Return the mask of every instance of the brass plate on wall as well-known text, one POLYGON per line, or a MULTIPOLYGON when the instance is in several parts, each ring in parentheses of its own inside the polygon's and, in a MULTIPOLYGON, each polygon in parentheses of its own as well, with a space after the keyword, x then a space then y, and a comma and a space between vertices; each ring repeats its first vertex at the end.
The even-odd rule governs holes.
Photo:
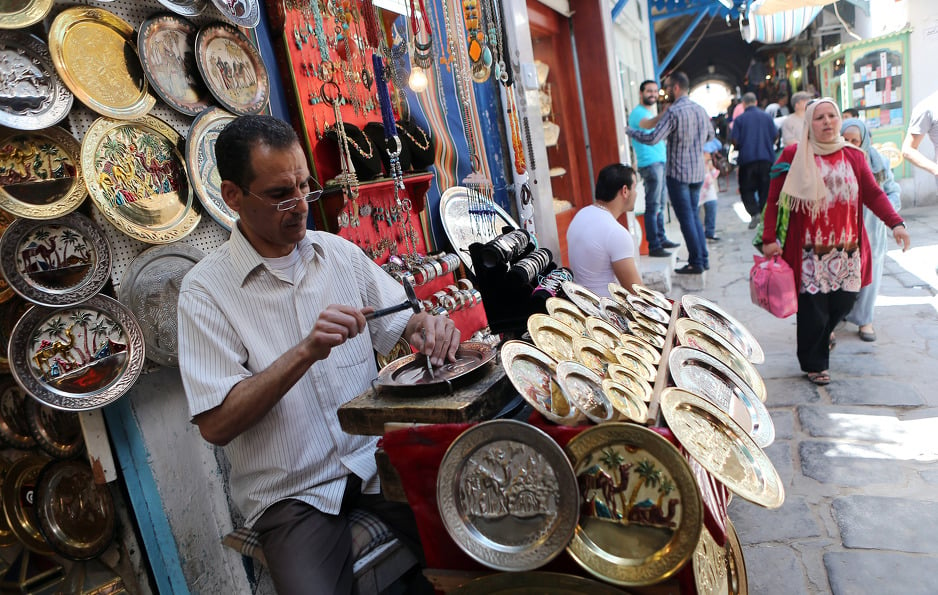
POLYGON ((171 107, 188 116, 195 116, 210 106, 212 101, 212 96, 202 80, 195 61, 194 42, 198 29, 193 23, 179 16, 164 13, 152 16, 141 24, 137 38, 141 63, 151 85, 158 95, 171 107))
POLYGON ((84 461, 57 461, 46 466, 38 476, 35 492, 36 510, 39 529, 46 541, 59 555, 72 560, 86 560, 99 556, 113 540, 116 533, 116 511, 108 486, 95 483, 91 467, 84 461))
POLYGON ((41 455, 30 454, 12 464, 7 472, 0 490, 3 511, 8 525, 15 536, 29 550, 38 554, 49 555, 55 553, 39 531, 35 497, 35 489, 38 477, 44 466, 49 463, 49 459, 41 455))
POLYGON ((221 179, 218 171, 214 148, 218 135, 224 127, 237 117, 230 113, 217 107, 209 107, 193 120, 186 142, 186 162, 191 183, 203 207, 216 222, 228 231, 232 229, 239 215, 228 207, 221 195, 221 179))
POLYGON ((16 0, 9 2, 4 2, 0 9, 0 29, 19 29, 28 27, 42 20, 49 12, 53 6, 54 0, 16 0))
POLYGON ((71 134, 59 127, 50 127, 43 130, 26 132, 12 131, 0 133, 0 207, 14 216, 30 219, 51 219, 68 214, 80 206, 87 194, 80 162, 81 146, 71 134))
POLYGON ((204 26, 197 32, 195 40, 195 53, 197 66, 209 90, 221 106, 237 115, 258 114, 267 107, 270 91, 270 82, 267 69, 259 53, 252 43, 235 27, 229 24, 218 22, 204 26))

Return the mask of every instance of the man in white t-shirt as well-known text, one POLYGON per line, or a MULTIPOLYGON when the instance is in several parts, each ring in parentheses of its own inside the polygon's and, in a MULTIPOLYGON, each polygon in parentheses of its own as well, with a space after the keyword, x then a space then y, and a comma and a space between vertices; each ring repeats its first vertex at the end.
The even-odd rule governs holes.
POLYGON ((934 150, 938 153, 938 92, 935 92, 916 105, 912 114, 907 134, 904 140, 902 148, 903 156, 912 164, 938 177, 938 154, 936 159, 929 159, 919 150, 919 146, 925 135, 928 135, 934 150))
POLYGON ((576 282, 601 296, 609 296, 608 283, 616 282, 629 290, 633 284, 642 282, 635 260, 635 241, 629 230, 617 221, 619 217, 634 208, 636 197, 635 185, 636 175, 633 169, 625 165, 619 163, 606 166, 599 172, 595 190, 595 203, 583 208, 576 214, 567 231, 568 259, 576 282))

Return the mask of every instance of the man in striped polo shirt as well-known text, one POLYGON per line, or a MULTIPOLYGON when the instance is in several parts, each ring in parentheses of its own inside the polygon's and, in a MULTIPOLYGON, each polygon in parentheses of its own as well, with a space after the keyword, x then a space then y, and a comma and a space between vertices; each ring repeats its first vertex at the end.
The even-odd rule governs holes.
POLYGON ((250 526, 257 531, 278 593, 350 593, 353 581, 351 543, 347 514, 351 508, 367 508, 385 520, 402 540, 423 560, 413 515, 407 506, 388 503, 380 496, 374 453, 376 438, 344 434, 337 420, 338 407, 368 389, 377 372, 373 350, 387 354, 402 335, 439 365, 454 358, 460 334, 449 318, 404 312, 365 322, 367 312, 405 301, 404 289, 355 245, 334 234, 306 230, 308 204, 320 195, 295 132, 286 123, 268 116, 242 116, 229 123, 219 135, 215 148, 224 202, 240 216, 228 241, 201 261, 184 277, 178 304, 180 368, 192 417, 206 441, 223 447, 231 464, 230 484, 234 500, 250 526))

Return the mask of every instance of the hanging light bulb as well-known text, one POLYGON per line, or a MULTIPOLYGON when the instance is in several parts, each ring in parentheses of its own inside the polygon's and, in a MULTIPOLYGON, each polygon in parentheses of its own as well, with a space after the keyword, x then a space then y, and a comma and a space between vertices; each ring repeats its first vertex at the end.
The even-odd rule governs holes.
POLYGON ((412 66, 410 75, 408 81, 408 85, 413 92, 417 93, 421 93, 426 90, 428 84, 428 80, 423 68, 416 66, 412 66))

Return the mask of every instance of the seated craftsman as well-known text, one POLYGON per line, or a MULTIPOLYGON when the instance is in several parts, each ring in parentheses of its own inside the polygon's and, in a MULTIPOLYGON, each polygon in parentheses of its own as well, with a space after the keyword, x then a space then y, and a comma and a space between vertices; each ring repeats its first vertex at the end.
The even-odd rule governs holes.
POLYGON ((321 196, 295 132, 286 123, 268 116, 241 116, 222 130, 215 146, 223 200, 239 217, 228 241, 197 264, 184 278, 178 304, 180 367, 192 418, 207 442, 223 446, 231 464, 230 485, 235 502, 258 535, 278 594, 351 593, 354 579, 347 511, 364 507, 384 519, 400 539, 423 561, 413 514, 406 505, 387 502, 380 495, 374 456, 376 438, 344 434, 337 420, 337 407, 366 391, 377 372, 373 350, 387 354, 402 335, 438 365, 454 358, 460 334, 449 318, 407 311, 366 321, 365 315, 376 309, 405 302, 403 288, 353 244, 334 234, 306 230, 308 204, 321 196))
POLYGON ((615 282, 630 290, 633 284, 642 283, 635 259, 635 241, 630 232, 617 221, 620 216, 634 208, 636 197, 634 169, 619 163, 605 166, 598 175, 595 190, 595 202, 577 212, 567 231, 568 258, 576 282, 600 296, 609 296, 608 283, 615 282))

